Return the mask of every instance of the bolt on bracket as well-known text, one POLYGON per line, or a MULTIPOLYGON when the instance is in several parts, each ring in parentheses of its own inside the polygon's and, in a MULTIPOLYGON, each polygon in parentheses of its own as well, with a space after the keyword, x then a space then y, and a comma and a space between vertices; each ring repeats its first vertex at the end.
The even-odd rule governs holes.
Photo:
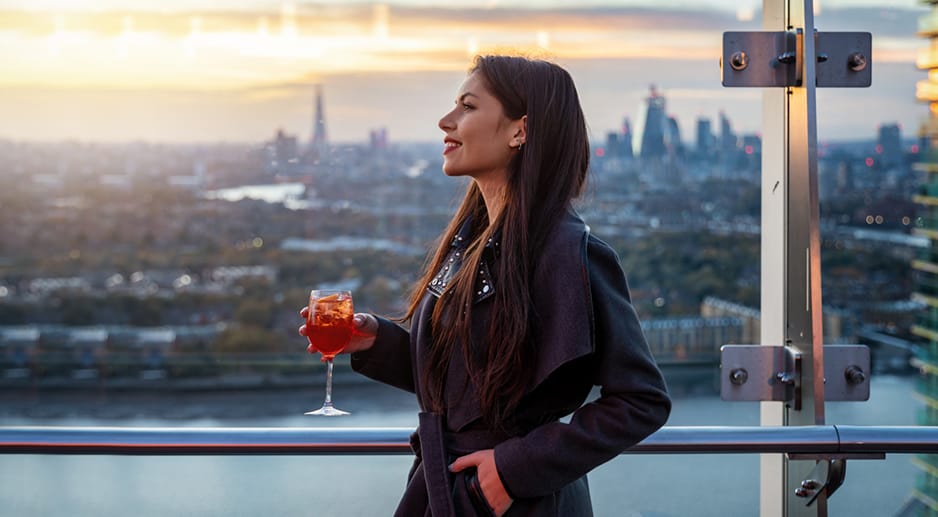
MULTIPOLYGON (((722 83, 725 87, 790 87, 803 86, 804 33, 800 28, 788 31, 768 32, 724 32, 723 37, 723 50, 720 62, 722 83)), ((867 87, 871 85, 872 72, 870 64, 872 49, 872 38, 869 32, 814 32, 816 58, 816 87, 867 87)))
MULTIPOLYGON (((724 345, 721 349, 721 399, 732 401, 778 401, 790 403, 795 410, 801 410, 802 354, 792 346, 734 345, 724 345)), ((869 348, 864 345, 827 345, 823 347, 825 395, 825 401, 864 401, 869 399, 869 387, 870 357, 869 348)))

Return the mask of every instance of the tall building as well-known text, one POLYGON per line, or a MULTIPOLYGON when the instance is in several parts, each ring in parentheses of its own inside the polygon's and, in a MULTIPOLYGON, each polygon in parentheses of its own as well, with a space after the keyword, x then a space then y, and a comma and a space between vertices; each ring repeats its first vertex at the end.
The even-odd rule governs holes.
POLYGON ((696 152, 701 155, 708 155, 713 152, 714 138, 712 130, 712 124, 710 118, 698 117, 696 127, 696 152))
POLYGON ((386 127, 381 127, 371 130, 369 133, 369 146, 371 151, 383 151, 388 149, 388 135, 386 127))
POLYGON ((622 132, 611 131, 607 133, 605 152, 606 156, 612 158, 630 158, 633 156, 630 124, 627 117, 623 122, 622 132))
POLYGON ((721 111, 720 116, 720 151, 728 156, 732 156, 737 150, 738 142, 738 138, 732 128, 729 120, 725 113, 721 111))
POLYGON ((315 107, 312 136, 309 149, 309 154, 313 160, 324 158, 328 153, 329 149, 323 104, 322 84, 315 85, 315 107))
POLYGON ((619 132, 611 131, 607 133, 605 148, 605 156, 613 158, 618 158, 621 154, 621 149, 624 147, 619 132))
POLYGON ((278 130, 273 140, 266 143, 265 150, 266 169, 271 173, 276 174, 291 174, 297 171, 299 164, 299 158, 297 138, 287 134, 282 130, 278 130))
POLYGON ((632 139, 633 155, 637 157, 646 158, 662 157, 667 155, 666 136, 668 126, 665 108, 666 104, 665 98, 658 93, 656 87, 652 85, 644 106, 640 107, 635 129, 632 139))
POLYGON ((668 152, 673 155, 683 155, 683 147, 679 124, 677 118, 674 116, 668 116, 665 135, 665 142, 668 152))
POLYGON ((901 141, 901 127, 897 124, 883 124, 879 126, 878 135, 878 141, 876 147, 877 153, 880 157, 881 162, 887 167, 897 166, 903 163, 903 151, 901 141))
MULTIPOLYGON (((929 115, 921 127, 922 139, 926 142, 928 151, 918 154, 921 161, 914 166, 922 175, 922 183, 914 200, 919 206, 918 224, 915 233, 930 239, 931 244, 913 263, 916 279, 916 285, 913 297, 924 305, 911 332, 923 339, 917 354, 917 363, 922 374, 917 394, 924 406, 919 413, 919 424, 925 426, 938 425, 938 244, 938 162, 938 82, 938 59, 938 0, 922 0, 921 4, 930 5, 931 11, 919 19, 919 35, 929 39, 929 45, 920 52, 917 64, 920 69, 929 71, 929 78, 917 83, 917 99, 929 105, 929 115)), ((922 470, 905 515, 938 515, 938 455, 918 455, 912 462, 922 470)))
POLYGON ((633 135, 630 121, 627 117, 623 119, 622 132, 622 144, 620 147, 622 157, 628 158, 632 158, 634 155, 632 143, 633 135))
POLYGON ((748 135, 743 135, 741 139, 742 159, 741 161, 749 170, 760 170, 761 166, 762 146, 762 138, 757 134, 750 134, 748 135))

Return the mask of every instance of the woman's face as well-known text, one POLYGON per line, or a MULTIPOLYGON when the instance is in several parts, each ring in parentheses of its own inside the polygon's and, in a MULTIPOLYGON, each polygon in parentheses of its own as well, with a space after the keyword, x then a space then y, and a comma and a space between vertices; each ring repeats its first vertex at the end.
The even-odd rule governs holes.
POLYGON ((450 176, 469 176, 478 181, 489 181, 506 182, 509 163, 519 144, 524 140, 524 119, 512 120, 507 117, 500 102, 488 91, 480 74, 476 72, 468 76, 458 91, 454 108, 440 119, 439 128, 445 132, 443 156, 443 171, 450 176))

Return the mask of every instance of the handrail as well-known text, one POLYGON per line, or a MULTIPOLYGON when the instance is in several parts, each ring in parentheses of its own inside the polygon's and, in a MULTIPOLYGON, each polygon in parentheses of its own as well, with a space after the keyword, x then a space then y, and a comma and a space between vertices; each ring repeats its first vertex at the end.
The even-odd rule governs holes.
MULTIPOLYGON (((0 454, 193 455, 243 455, 412 454, 409 438, 413 428, 272 428, 120 427, 0 427, 0 454)), ((676 454, 729 454, 782 453, 829 457, 849 455, 883 455, 887 453, 938 453, 938 427, 825 425, 815 426, 747 427, 742 426, 700 427, 667 426, 661 429, 625 453, 676 454)))

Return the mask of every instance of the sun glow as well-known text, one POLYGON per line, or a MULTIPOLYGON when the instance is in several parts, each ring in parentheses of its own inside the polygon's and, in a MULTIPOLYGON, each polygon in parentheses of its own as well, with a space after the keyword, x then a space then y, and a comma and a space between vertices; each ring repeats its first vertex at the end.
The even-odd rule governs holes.
MULTIPOLYGON (((425 135, 422 119, 435 119, 433 96, 443 91, 441 106, 451 101, 451 88, 465 72, 474 54, 509 51, 554 59, 583 77, 589 107, 609 128, 620 123, 621 110, 609 106, 638 105, 648 79, 668 83, 674 104, 712 105, 715 98, 758 102, 739 93, 719 90, 718 64, 722 31, 757 27, 760 0, 629 0, 630 7, 591 8, 556 0, 480 1, 476 0, 322 1, 280 0, 169 0, 0 0, 0 118, 0 138, 98 138, 108 140, 148 138, 182 141, 222 138, 265 139, 273 126, 295 131, 308 127, 309 84, 328 84, 331 113, 342 113, 334 127, 351 139, 360 137, 361 127, 393 124, 395 134, 425 135), (641 92, 622 100, 636 80, 641 92), (679 96, 675 81, 684 88, 695 92, 679 96)), ((874 36, 874 63, 913 66, 922 42, 911 30, 908 36, 888 32, 874 36)), ((846 0, 823 0, 826 16, 837 11, 846 0)))
POLYGON ((8 73, 0 75, 0 86, 63 86, 206 89, 231 88, 288 81, 311 72, 318 74, 379 71, 464 70, 467 54, 510 48, 532 53, 547 50, 556 58, 612 58, 653 56, 666 58, 711 57, 719 54, 718 40, 699 45, 708 38, 700 30, 680 28, 652 31, 645 28, 666 25, 619 14, 617 18, 546 11, 530 17, 518 11, 494 12, 494 7, 475 17, 456 17, 441 9, 396 11, 386 4, 318 7, 301 6, 294 2, 282 2, 274 12, 210 11, 201 13, 145 11, 0 11, 0 38, 17 52, 0 52, 0 63, 8 73))

